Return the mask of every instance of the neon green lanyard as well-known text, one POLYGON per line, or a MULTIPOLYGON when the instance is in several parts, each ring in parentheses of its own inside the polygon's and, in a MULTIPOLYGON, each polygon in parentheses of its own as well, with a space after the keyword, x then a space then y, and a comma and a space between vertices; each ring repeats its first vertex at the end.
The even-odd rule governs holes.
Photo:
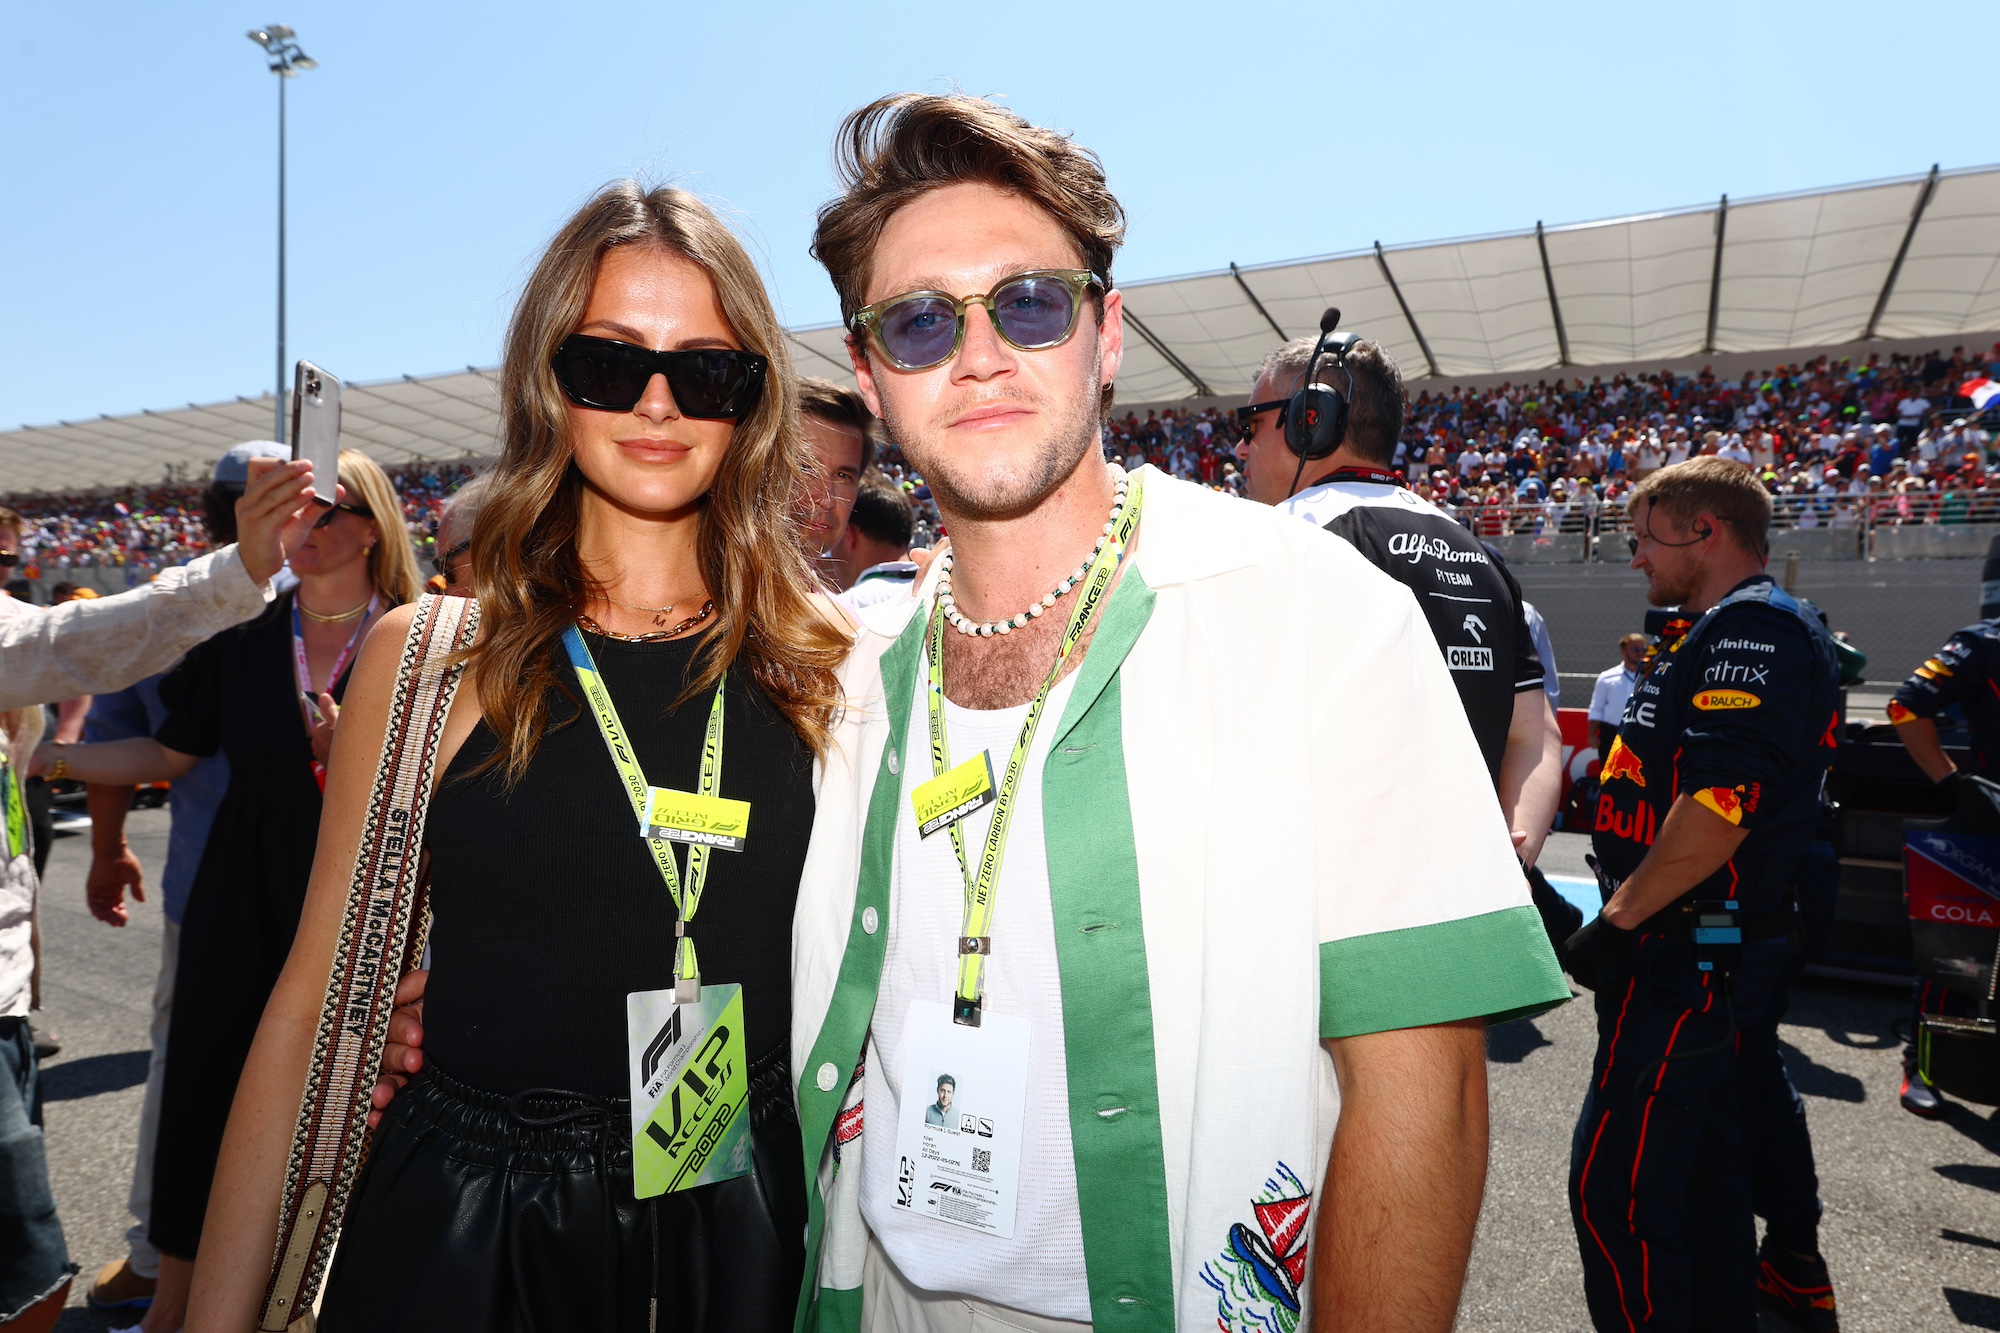
MULTIPOLYGON (((565 631, 564 644, 614 764, 629 794, 635 818, 646 828, 649 785, 635 758, 614 704, 579 629, 573 625, 565 631)), ((698 983, 700 975, 691 928, 702 897, 710 848, 697 844, 689 847, 685 884, 677 870, 670 840, 647 837, 646 841, 678 912, 674 974, 676 982, 698 983)), ((718 680, 705 730, 698 789, 700 796, 715 795, 722 759, 725 674, 718 680)))
MULTIPOLYGON (((1143 496, 1143 478, 1135 472, 1130 480, 1127 503, 1116 528, 1090 568, 1048 674, 1030 704, 1005 769, 976 873, 967 860, 960 820, 948 828, 966 887, 958 982, 953 1010, 954 1022, 967 1026, 980 1026, 985 958, 991 951, 990 932, 999 877, 1014 803, 1042 712, 1069 659, 1099 610, 1139 522, 1143 496)), ((943 776, 952 767, 944 719, 943 656, 945 622, 941 607, 933 608, 926 644, 929 736, 934 775, 943 776)))
POLYGON ((0 765, 0 802, 4 802, 5 812, 4 826, 6 842, 5 859, 9 861, 28 852, 28 833, 25 800, 17 770, 10 764, 0 765))

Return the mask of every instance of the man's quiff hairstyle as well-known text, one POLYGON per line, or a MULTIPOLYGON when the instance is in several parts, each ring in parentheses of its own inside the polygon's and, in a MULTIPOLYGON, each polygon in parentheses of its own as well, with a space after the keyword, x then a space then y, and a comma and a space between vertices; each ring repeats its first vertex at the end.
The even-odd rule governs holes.
POLYGON ((929 191, 957 184, 980 183, 1022 196, 1046 210, 1078 246, 1084 266, 1109 290, 1112 259, 1124 236, 1125 214, 1108 187, 1100 159, 1065 134, 1033 125, 1011 111, 986 100, 969 96, 905 93, 886 96, 850 114, 835 135, 835 174, 843 192, 820 209, 812 249, 836 286, 845 323, 865 304, 873 247, 892 214, 929 191))
MULTIPOLYGON (((1323 353, 1314 372, 1316 381, 1342 392, 1348 399, 1349 410, 1342 445, 1370 463, 1390 465, 1404 422, 1407 394, 1399 367, 1380 345, 1364 338, 1356 342, 1342 361, 1337 362, 1331 350, 1323 353)), ((1257 379, 1268 384, 1274 397, 1289 397, 1300 389, 1319 338, 1312 336, 1292 340, 1269 352, 1260 366, 1257 379)))
POLYGON ((1742 546, 1761 557, 1768 557, 1772 504, 1770 496, 1748 466, 1712 454, 1650 472, 1629 494, 1627 512, 1637 518, 1640 504, 1650 504, 1651 510, 1664 515, 1685 530, 1702 514, 1709 514, 1735 528, 1742 546))

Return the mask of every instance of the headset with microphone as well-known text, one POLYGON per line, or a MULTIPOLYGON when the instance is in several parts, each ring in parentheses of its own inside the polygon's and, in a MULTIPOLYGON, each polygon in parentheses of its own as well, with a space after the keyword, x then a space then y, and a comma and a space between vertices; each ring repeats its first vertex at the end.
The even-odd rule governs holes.
POLYGON ((1353 383, 1351 372, 1345 367, 1345 357, 1359 340, 1358 333, 1335 334, 1341 311, 1329 306, 1320 321, 1320 336, 1297 389, 1288 400, 1283 432, 1286 445, 1300 460, 1288 495, 1295 493, 1306 463, 1329 457, 1344 440, 1353 383), (1347 379, 1347 393, 1315 382, 1315 371, 1321 356, 1330 351, 1347 379))

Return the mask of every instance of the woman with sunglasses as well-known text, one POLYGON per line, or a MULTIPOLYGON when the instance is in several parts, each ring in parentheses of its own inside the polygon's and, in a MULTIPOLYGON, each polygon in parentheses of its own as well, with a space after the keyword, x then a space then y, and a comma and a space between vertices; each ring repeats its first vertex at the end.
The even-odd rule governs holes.
POLYGON ((154 737, 94 744, 43 744, 36 754, 36 768, 90 783, 132 784, 175 779, 218 750, 230 760, 230 779, 193 884, 182 927, 156 1151, 149 1238, 162 1255, 155 1300, 140 1327, 150 1333, 180 1329, 222 1135, 223 1112, 242 1070, 267 999, 290 951, 305 895, 320 822, 326 758, 352 663, 370 628, 387 612, 417 596, 418 575, 396 492, 380 467, 357 451, 340 454, 338 502, 324 511, 288 558, 299 586, 276 599, 264 614, 199 644, 160 684, 168 715, 154 737))
MULTIPOLYGON (((814 766, 834 719, 846 621, 818 597, 792 499, 808 462, 782 330, 747 252, 708 208, 684 191, 610 186, 563 227, 530 276, 508 332, 502 378, 502 448, 470 540, 480 628, 442 735, 426 828, 432 922, 421 1070, 386 1111, 344 1219, 319 1318, 323 1330, 473 1328, 781 1331, 790 1327, 803 1269, 804 1169, 788 1071, 790 924, 814 809, 814 766), (655 1003, 724 1043, 745 1084, 728 1129, 744 1149, 696 1182, 635 1176, 629 1070, 654 1034, 627 1013, 655 1003), (741 850, 701 851, 640 827, 631 785, 748 804, 741 850), (740 1004, 734 1028, 713 1016, 740 1004)), ((250 1330, 265 1296, 283 1176, 410 612, 392 614, 363 650, 334 752, 327 818, 297 947, 270 1004, 230 1119, 209 1229, 189 1328, 250 1330)))

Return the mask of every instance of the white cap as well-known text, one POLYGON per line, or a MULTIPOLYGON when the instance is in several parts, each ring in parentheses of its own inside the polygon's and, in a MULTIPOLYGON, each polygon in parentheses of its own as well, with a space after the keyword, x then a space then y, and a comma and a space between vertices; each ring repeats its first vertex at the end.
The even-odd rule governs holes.
POLYGON ((290 455, 289 447, 270 441, 250 441, 236 445, 223 454, 215 466, 212 479, 213 483, 243 485, 249 480, 249 461, 256 458, 288 459, 290 455))

